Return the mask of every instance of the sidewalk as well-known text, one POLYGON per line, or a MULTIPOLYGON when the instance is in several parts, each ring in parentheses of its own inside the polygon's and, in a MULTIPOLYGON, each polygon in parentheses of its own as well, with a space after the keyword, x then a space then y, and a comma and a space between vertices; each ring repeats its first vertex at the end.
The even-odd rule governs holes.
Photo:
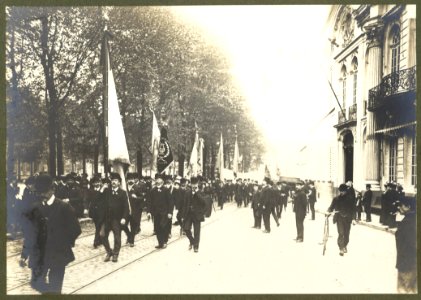
MULTIPOLYGON (((356 221, 358 225, 361 225, 369 227, 375 229, 383 231, 388 232, 394 235, 396 231, 396 228, 388 228, 390 227, 384 225, 379 222, 380 216, 376 214, 371 213, 371 222, 366 222, 365 219, 365 213, 362 213, 361 218, 362 216, 362 221, 356 221)), ((395 221, 399 222, 404 217, 399 214, 398 214, 395 221)), ((326 212, 316 209, 317 214, 318 213, 323 214, 326 212)))

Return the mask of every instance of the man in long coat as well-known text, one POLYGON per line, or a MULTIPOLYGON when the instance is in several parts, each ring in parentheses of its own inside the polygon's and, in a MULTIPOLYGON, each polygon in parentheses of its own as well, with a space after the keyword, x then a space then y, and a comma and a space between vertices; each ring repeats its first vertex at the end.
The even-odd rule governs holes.
POLYGON ((156 180, 156 185, 152 189, 149 194, 149 205, 150 213, 153 217, 154 225, 154 230, 157 236, 158 244, 155 248, 160 249, 166 248, 167 246, 169 232, 168 229, 168 224, 172 219, 172 215, 174 208, 174 203, 169 191, 163 186, 164 180, 159 176, 156 180))
POLYGON ((296 225, 297 233, 296 242, 299 243, 303 242, 304 236, 304 221, 307 211, 307 199, 306 195, 303 190, 304 185, 304 181, 300 181, 296 183, 296 191, 294 197, 294 210, 296 218, 296 225))
POLYGON ((183 206, 183 226, 190 243, 189 250, 194 248, 194 252, 198 252, 200 239, 201 228, 201 224, 204 220, 204 216, 206 208, 206 203, 205 196, 198 186, 198 178, 191 178, 191 190, 187 193, 185 198, 185 202, 183 206), (193 235, 191 230, 193 226, 194 234, 193 235))
POLYGON ((68 204, 59 199, 55 198, 52 179, 49 175, 43 174, 37 177, 35 184, 35 188, 41 202, 39 207, 40 217, 44 220, 42 229, 38 232, 40 241, 42 242, 41 249, 43 250, 42 257, 43 278, 48 272, 49 284, 40 292, 61 293, 66 265, 75 260, 72 247, 74 247, 76 238, 81 234, 81 229, 73 208, 68 204))
POLYGON ((107 208, 106 215, 106 219, 101 229, 100 234, 102 241, 107 253, 104 262, 108 262, 112 258, 112 262, 117 262, 121 246, 121 228, 127 224, 129 217, 129 206, 126 191, 120 188, 121 183, 121 179, 120 175, 116 173, 111 173, 111 188, 109 188, 104 191, 107 208), (108 238, 111 231, 113 232, 114 238, 114 247, 111 249, 108 238))

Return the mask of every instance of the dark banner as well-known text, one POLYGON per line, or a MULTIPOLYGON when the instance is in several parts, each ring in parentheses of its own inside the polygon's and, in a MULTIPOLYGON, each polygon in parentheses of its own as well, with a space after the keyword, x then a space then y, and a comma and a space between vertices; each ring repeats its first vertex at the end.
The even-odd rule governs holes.
POLYGON ((161 134, 159 146, 158 150, 157 165, 157 169, 158 173, 162 173, 173 161, 173 156, 171 148, 168 139, 167 135, 167 131, 165 128, 161 128, 161 134))

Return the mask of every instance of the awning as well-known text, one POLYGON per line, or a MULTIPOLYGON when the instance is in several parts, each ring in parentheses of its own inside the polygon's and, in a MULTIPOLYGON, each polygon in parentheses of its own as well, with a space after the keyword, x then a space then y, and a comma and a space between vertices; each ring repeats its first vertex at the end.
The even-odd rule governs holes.
POLYGON ((395 126, 387 128, 382 129, 375 131, 376 135, 378 133, 385 133, 397 130, 402 128, 409 127, 415 125, 416 125, 416 121, 412 121, 414 122, 411 122, 395 126))

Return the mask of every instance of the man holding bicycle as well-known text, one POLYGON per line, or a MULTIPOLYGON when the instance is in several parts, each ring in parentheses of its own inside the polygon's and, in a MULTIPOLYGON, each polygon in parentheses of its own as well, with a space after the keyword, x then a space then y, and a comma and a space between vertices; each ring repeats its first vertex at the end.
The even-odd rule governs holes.
POLYGON ((347 190, 349 190, 345 184, 341 184, 339 187, 339 195, 334 198, 328 210, 328 216, 334 211, 336 211, 332 222, 337 224, 338 234, 338 244, 340 251, 339 255, 343 256, 347 251, 347 246, 349 242, 349 238, 351 223, 355 224, 355 204, 352 198, 348 196, 347 190))

